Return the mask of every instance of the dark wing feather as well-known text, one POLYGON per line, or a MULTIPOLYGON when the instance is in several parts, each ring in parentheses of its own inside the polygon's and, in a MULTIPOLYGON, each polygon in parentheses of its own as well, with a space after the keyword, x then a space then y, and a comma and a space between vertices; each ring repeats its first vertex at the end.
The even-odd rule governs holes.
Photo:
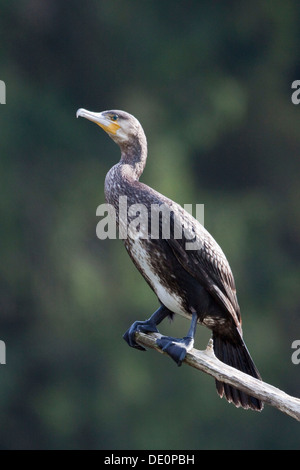
POLYGON ((235 284, 232 272, 228 262, 222 250, 213 238, 201 224, 179 206, 172 213, 174 224, 181 224, 184 228, 182 239, 176 239, 172 237, 167 241, 177 259, 183 268, 191 274, 216 300, 221 305, 231 314, 237 326, 241 325, 241 317, 236 292, 235 284), (197 248, 194 250, 186 248, 192 241, 197 248))
MULTIPOLYGON (((238 328, 240 328, 241 322, 241 316, 236 294, 235 282, 228 262, 222 250, 217 243, 205 228, 190 214, 179 205, 156 191, 140 182, 136 182, 134 194, 136 198, 134 202, 145 203, 148 207, 150 201, 153 206, 166 205, 170 212, 170 221, 173 231, 176 227, 184 227, 182 238, 176 239, 171 228, 171 236, 164 239, 170 246, 176 258, 183 268, 199 282, 212 296, 219 304, 229 312, 238 328), (186 250, 186 244, 191 242, 194 238, 199 248, 195 250, 186 250)), ((162 234, 162 220, 160 220, 160 229, 162 234)), ((149 228, 151 223, 149 219, 149 228)))

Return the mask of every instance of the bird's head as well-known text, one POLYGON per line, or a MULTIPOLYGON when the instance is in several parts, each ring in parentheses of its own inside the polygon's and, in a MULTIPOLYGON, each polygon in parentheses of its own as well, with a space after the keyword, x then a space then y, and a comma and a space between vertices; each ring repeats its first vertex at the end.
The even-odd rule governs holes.
POLYGON ((76 112, 76 117, 83 117, 97 124, 119 145, 128 144, 134 139, 140 136, 141 133, 144 134, 142 127, 138 120, 133 116, 125 111, 115 110, 104 111, 99 113, 93 112, 81 108, 76 112))

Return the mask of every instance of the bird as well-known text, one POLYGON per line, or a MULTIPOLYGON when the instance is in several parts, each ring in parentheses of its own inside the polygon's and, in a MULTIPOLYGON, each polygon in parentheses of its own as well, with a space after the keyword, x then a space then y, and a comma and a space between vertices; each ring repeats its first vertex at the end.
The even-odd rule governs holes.
MULTIPOLYGON (((76 117, 82 117, 98 124, 119 147, 121 152, 121 160, 109 170, 105 178, 104 190, 106 202, 113 207, 117 225, 120 231, 134 220, 130 211, 121 211, 119 205, 120 198, 125 197, 129 207, 146 207, 147 214, 145 226, 139 228, 143 236, 139 236, 131 230, 123 240, 126 249, 132 261, 156 295, 160 306, 148 319, 134 322, 123 336, 128 345, 139 350, 146 350, 135 339, 136 332, 159 332, 157 326, 167 317, 172 318, 176 313, 191 320, 187 335, 182 338, 174 338, 170 336, 161 336, 156 341, 157 346, 166 353, 180 366, 188 353, 193 347, 197 324, 204 325, 212 331, 213 350, 216 357, 221 361, 257 379, 262 380, 243 339, 242 322, 237 296, 235 282, 230 266, 221 248, 204 226, 178 204, 147 185, 139 181, 145 167, 148 152, 146 136, 141 124, 133 115, 121 110, 109 110, 101 112, 94 112, 81 108, 77 110, 76 117), (158 236, 152 236, 149 229, 152 207, 162 214, 159 220, 158 236), (169 214, 170 232, 169 236, 162 236, 164 218, 162 209, 168 208, 169 214), (185 228, 181 231, 181 237, 175 236, 175 230, 177 226, 185 228), (192 247, 187 250, 187 243, 192 241, 192 247)), ((216 380, 217 393, 238 407, 260 411, 264 408, 262 401, 226 383, 216 380)))

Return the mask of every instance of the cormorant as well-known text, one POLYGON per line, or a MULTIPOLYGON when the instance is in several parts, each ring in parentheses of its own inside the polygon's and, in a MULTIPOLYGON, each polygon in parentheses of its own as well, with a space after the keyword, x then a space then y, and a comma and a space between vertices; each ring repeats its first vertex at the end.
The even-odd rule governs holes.
MULTIPOLYGON (((163 336, 157 342, 158 346, 167 353, 180 365, 188 352, 193 346, 197 323, 204 325, 212 330, 213 345, 215 356, 225 363, 254 377, 261 380, 259 373, 250 355, 242 338, 241 317, 233 275, 227 259, 218 244, 203 226, 180 206, 153 189, 140 182, 139 179, 145 167, 147 155, 147 140, 141 124, 135 117, 126 112, 118 110, 111 110, 98 113, 91 112, 81 108, 75 114, 98 124, 119 146, 121 151, 121 159, 107 174, 105 180, 105 200, 114 207, 119 230, 133 221, 128 212, 122 215, 119 209, 120 196, 127 196, 128 208, 134 204, 141 204, 148 209, 149 226, 140 228, 145 236, 134 236, 130 231, 124 241, 125 246, 133 262, 157 296, 161 305, 147 321, 135 321, 123 337, 131 347, 144 350, 135 340, 135 331, 158 332, 157 326, 163 319, 176 313, 192 319, 188 335, 181 339, 163 336), (170 224, 173 228, 169 237, 162 237, 162 218, 158 237, 151 237, 150 230, 151 207, 167 207, 170 211, 170 224), (177 223, 184 228, 181 238, 174 236, 174 228, 177 223), (186 249, 186 243, 192 240, 196 243, 197 249, 186 249)), ((216 380, 217 390, 220 396, 225 396, 228 401, 247 409, 260 410, 264 407, 261 401, 225 383, 216 380)))

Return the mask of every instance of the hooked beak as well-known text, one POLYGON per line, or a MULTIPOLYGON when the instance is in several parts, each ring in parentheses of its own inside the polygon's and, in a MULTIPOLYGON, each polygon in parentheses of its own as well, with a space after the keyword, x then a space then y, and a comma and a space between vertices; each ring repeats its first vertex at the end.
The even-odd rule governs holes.
POLYGON ((108 116, 103 115, 103 113, 97 113, 86 110, 82 108, 79 108, 76 113, 76 117, 78 118, 79 116, 87 119, 95 123, 100 126, 103 130, 109 134, 115 135, 120 127, 120 125, 116 122, 110 120, 108 116))

